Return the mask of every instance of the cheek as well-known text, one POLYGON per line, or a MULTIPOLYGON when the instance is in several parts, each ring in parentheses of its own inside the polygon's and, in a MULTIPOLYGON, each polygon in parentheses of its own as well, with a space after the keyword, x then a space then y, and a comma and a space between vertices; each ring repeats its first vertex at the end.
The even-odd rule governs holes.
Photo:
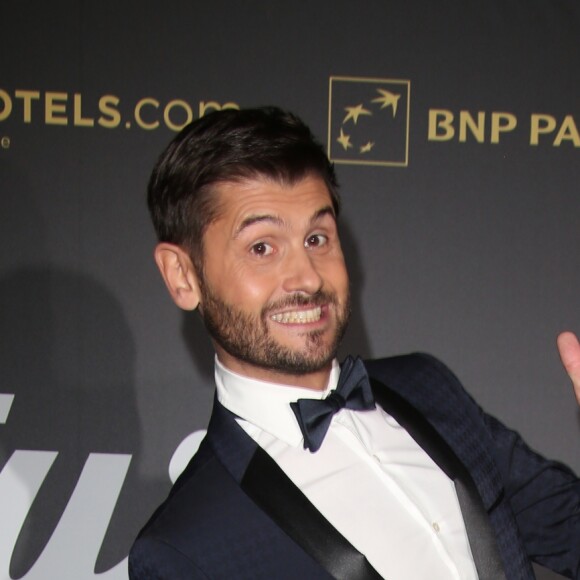
POLYGON ((342 257, 337 257, 333 262, 327 265, 326 272, 326 278, 336 291, 343 292, 348 289, 349 283, 349 279, 348 274, 344 260, 342 257))
POLYGON ((242 266, 238 264, 230 269, 227 275, 222 277, 222 281, 221 286, 228 297, 230 302, 249 309, 260 309, 275 296, 280 277, 273 272, 259 271, 242 266))

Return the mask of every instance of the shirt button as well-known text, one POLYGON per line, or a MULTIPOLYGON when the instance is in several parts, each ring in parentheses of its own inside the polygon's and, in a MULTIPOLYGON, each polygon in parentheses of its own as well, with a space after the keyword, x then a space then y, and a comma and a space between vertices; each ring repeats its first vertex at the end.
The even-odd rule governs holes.
POLYGON ((439 533, 440 531, 440 527, 438 523, 437 522, 433 522, 432 525, 433 528, 436 533, 439 533))
POLYGON ((377 463, 381 463, 380 457, 378 455, 374 454, 373 453, 373 457, 377 463))

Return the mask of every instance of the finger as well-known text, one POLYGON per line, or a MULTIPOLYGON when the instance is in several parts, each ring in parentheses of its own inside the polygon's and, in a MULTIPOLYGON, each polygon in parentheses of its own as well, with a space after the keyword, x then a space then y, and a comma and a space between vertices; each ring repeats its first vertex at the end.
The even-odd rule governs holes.
POLYGON ((557 342, 560 356, 563 364, 573 384, 578 403, 580 404, 580 343, 575 335, 571 332, 563 332, 558 337, 557 342))

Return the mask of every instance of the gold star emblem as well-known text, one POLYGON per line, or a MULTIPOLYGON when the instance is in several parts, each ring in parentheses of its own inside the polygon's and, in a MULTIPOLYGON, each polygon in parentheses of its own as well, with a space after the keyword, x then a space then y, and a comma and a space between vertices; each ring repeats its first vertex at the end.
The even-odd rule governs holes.
POLYGON ((376 89, 382 95, 372 100, 372 102, 381 103, 381 109, 391 106, 393 110, 393 118, 396 114, 398 101, 401 96, 402 95, 393 93, 384 89, 376 89))
POLYGON ((341 144, 344 149, 345 150, 349 150, 348 149, 353 147, 353 146, 350 142, 350 136, 344 133, 342 127, 340 131, 340 135, 337 139, 337 141, 341 144))
POLYGON ((345 111, 347 111, 347 115, 344 118, 342 124, 344 124, 351 119, 352 119, 356 126, 358 119, 360 115, 372 115, 372 112, 369 110, 364 108, 362 104, 360 104, 354 107, 345 107, 345 111))
POLYGON ((367 153, 371 151, 375 144, 374 142, 370 141, 369 141, 364 145, 360 146, 360 153, 367 153))

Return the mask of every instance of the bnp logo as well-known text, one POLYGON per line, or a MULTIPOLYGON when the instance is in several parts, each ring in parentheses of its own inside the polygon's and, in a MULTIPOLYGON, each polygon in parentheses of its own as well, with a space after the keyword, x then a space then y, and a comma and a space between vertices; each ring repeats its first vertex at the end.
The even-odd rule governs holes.
POLYGON ((331 160, 336 163, 389 166, 408 166, 409 133, 410 81, 404 80, 350 77, 330 77, 329 88, 329 108, 328 153, 331 160))

